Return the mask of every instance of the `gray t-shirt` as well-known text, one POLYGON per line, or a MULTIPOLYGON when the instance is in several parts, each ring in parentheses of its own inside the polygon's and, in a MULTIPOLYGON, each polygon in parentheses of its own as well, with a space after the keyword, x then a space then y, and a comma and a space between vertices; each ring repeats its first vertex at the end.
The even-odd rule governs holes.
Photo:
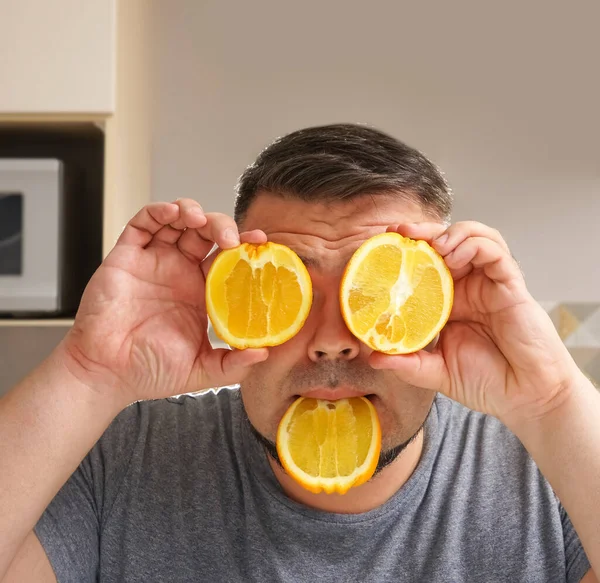
POLYGON ((212 582, 448 582, 577 582, 591 568, 573 527, 552 490, 518 440, 496 419, 470 411, 439 395, 426 422, 422 458, 410 479, 387 503, 371 511, 356 515, 323 513, 294 502, 284 494, 272 472, 264 451, 250 432, 238 389, 223 389, 217 392, 134 404, 119 415, 47 509, 35 530, 49 557, 60 583, 205 581, 212 582))

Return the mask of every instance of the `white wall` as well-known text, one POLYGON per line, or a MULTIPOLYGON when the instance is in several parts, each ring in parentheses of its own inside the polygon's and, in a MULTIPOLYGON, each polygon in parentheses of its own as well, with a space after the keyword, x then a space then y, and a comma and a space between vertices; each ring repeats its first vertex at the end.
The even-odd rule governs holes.
POLYGON ((456 193, 455 219, 476 218, 502 230, 525 271, 531 291, 541 300, 600 301, 600 83, 598 74, 600 3, 577 0, 554 7, 544 0, 498 3, 464 2, 424 2, 372 1, 353 5, 343 0, 291 2, 268 0, 230 2, 219 0, 153 0, 155 77, 153 81, 155 124, 153 131, 153 198, 160 201, 188 195, 197 199, 209 210, 232 212, 234 183, 243 169, 270 139, 307 125, 345 121, 365 122, 380 127, 424 151, 444 170, 456 193))

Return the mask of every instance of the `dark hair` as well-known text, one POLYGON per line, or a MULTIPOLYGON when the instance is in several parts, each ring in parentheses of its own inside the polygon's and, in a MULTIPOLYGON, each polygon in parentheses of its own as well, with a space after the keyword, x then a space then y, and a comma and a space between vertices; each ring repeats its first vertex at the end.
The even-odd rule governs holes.
POLYGON ((330 202, 352 198, 360 195, 381 193, 396 194, 420 203, 427 214, 439 220, 449 220, 452 207, 452 194, 441 172, 420 152, 385 133, 363 125, 349 124, 335 124, 298 130, 278 139, 262 151, 254 163, 245 170, 236 187, 237 194, 234 215, 236 222, 243 221, 252 202, 260 191, 302 199, 306 201, 330 202))

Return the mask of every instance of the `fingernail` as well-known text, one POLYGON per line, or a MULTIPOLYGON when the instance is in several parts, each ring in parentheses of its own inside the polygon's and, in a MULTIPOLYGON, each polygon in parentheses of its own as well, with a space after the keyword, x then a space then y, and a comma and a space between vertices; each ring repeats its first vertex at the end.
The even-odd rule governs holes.
POLYGON ((223 235, 223 239, 228 243, 233 244, 239 244, 240 242, 239 237, 236 233, 232 228, 229 228, 224 231, 223 235))
POLYGON ((204 213, 201 208, 195 207, 190 210, 191 214, 197 217, 204 217, 204 213))
POLYGON ((444 234, 439 237, 439 238, 435 240, 435 243, 440 246, 442 246, 447 242, 448 238, 448 234, 444 234))

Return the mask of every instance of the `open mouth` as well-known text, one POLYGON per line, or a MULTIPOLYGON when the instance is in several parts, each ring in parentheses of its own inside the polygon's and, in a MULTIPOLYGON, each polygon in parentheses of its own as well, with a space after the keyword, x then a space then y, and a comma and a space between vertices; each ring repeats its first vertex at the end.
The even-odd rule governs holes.
POLYGON ((377 397, 375 393, 367 394, 356 391, 351 391, 332 389, 317 389, 319 390, 309 391, 308 393, 301 395, 298 394, 293 396, 294 400, 301 397, 334 401, 346 398, 359 397, 364 397, 372 402, 377 397))

